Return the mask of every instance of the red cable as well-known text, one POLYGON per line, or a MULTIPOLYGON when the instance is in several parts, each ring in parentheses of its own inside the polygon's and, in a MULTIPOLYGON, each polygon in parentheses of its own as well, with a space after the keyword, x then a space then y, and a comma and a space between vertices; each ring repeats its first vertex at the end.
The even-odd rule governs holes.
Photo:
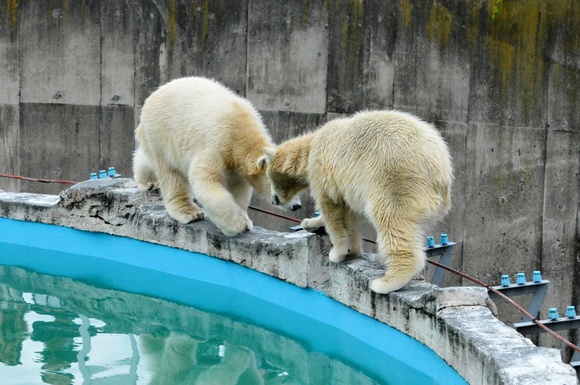
POLYGON ((426 261, 436 266, 444 269, 471 281, 479 285, 484 287, 498 295, 507 301, 515 307, 526 316, 532 320, 532 322, 556 338, 563 342, 574 350, 580 352, 580 348, 556 333, 547 327, 533 316, 526 310, 506 295, 492 286, 489 285, 475 278, 473 278, 463 273, 434 261, 428 260, 426 261))
POLYGON ((4 174, 0 173, 0 177, 4 177, 9 178, 23 180, 36 182, 47 183, 52 183, 69 184, 73 185, 79 183, 75 181, 65 180, 58 180, 44 179, 27 177, 8 174, 4 174))
POLYGON ((294 218, 290 217, 263 209, 251 206, 249 206, 249 208, 254 210, 260 212, 270 215, 274 216, 291 221, 298 223, 301 223, 301 220, 299 219, 294 218))

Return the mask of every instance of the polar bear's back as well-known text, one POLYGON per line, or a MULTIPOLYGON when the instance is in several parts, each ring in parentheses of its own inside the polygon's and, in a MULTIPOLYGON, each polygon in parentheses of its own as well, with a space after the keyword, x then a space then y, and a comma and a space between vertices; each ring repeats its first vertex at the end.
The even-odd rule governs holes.
POLYGON ((255 135, 269 138, 260 116, 249 102, 214 80, 201 77, 188 77, 174 80, 162 86, 150 95, 145 102, 141 113, 140 128, 142 137, 155 148, 158 155, 168 156, 172 154, 178 155, 180 159, 166 159, 172 163, 183 161, 184 168, 195 154, 201 155, 204 149, 211 149, 217 157, 216 149, 229 150, 224 146, 234 143, 233 137, 243 134, 237 132, 242 129, 247 131, 242 135, 250 136, 255 135))
POLYGON ((161 86, 146 99, 140 119, 146 123, 161 122, 169 120, 172 126, 180 126, 186 123, 204 122, 205 126, 214 121, 235 102, 244 103, 244 99, 240 98, 231 91, 214 80, 198 77, 189 77, 174 80, 161 86))
POLYGON ((410 162, 409 166, 414 167, 420 163, 408 158, 422 157, 427 163, 434 162, 450 162, 447 146, 440 134, 431 124, 427 123, 412 115, 397 111, 371 111, 359 113, 349 118, 337 120, 334 127, 332 121, 321 130, 319 138, 325 138, 330 148, 337 152, 342 150, 354 156, 372 161, 376 161, 388 159, 399 162, 410 162))
MULTIPOLYGON (((356 114, 351 117, 330 121, 319 130, 312 144, 310 155, 309 170, 321 184, 319 186, 337 197, 344 197, 353 206, 360 206, 358 211, 363 211, 365 203, 369 201, 369 196, 383 195, 393 202, 409 197, 430 196, 435 200, 430 205, 435 209, 439 206, 450 206, 449 192, 453 178, 451 160, 447 145, 437 130, 431 125, 407 113, 395 111, 369 111, 356 114)), ((317 181, 311 181, 316 189, 317 181)))

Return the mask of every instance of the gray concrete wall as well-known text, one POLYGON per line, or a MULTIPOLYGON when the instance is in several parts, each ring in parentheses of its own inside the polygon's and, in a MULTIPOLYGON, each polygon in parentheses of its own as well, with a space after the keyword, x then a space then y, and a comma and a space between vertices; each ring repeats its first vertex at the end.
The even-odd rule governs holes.
MULTIPOLYGON (((62 192, 61 196, 17 193, 0 193, 0 217, 59 225, 88 231, 109 233, 202 253, 239 264, 302 287, 313 288, 342 303, 401 331, 429 347, 457 371, 471 385, 544 385, 548 384, 577 385, 578 381, 573 367, 562 362, 559 351, 551 348, 540 348, 492 315, 489 306, 490 301, 486 289, 481 287, 461 287, 439 288, 417 277, 402 290, 384 296, 371 292, 368 287, 371 280, 384 274, 384 267, 374 262, 374 255, 369 254, 338 264, 329 263, 326 257, 330 249, 328 237, 304 232, 286 233, 263 229, 258 227, 237 237, 228 238, 208 220, 180 226, 168 216, 157 193, 138 190, 133 180, 121 178, 108 180, 82 182, 62 192)), ((96 292, 90 295, 98 297, 102 293, 96 292)), ((304 356, 304 362, 309 363, 309 358, 304 356)))
MULTIPOLYGON (((542 270, 544 277, 553 281, 542 314, 550 307, 580 304, 580 227, 579 223, 580 109, 580 3, 576 0, 531 0, 526 2, 485 0, 372 0, 364 1, 170 0, 99 0, 68 1, 0 0, 0 172, 43 178, 84 180, 89 173, 113 165, 124 175, 131 175, 131 153, 134 147, 133 133, 143 101, 159 85, 176 77, 194 75, 213 76, 252 101, 260 111, 277 142, 313 128, 338 115, 369 108, 394 108, 409 111, 436 124, 452 148, 456 173, 452 211, 443 223, 435 224, 432 233, 447 232, 458 245, 453 266, 496 285, 501 275, 542 270)), ((0 178, 1 190, 56 193, 66 186, 48 185, 0 178)), ((275 229, 286 229, 290 223, 251 212, 256 224, 275 229)), ((507 308, 499 310, 506 321, 519 319, 507 308)), ((312 202, 307 200, 301 217, 312 213, 312 202)), ((256 205, 272 209, 265 199, 254 199, 256 205)), ((447 284, 462 284, 458 278, 449 277, 447 284)))

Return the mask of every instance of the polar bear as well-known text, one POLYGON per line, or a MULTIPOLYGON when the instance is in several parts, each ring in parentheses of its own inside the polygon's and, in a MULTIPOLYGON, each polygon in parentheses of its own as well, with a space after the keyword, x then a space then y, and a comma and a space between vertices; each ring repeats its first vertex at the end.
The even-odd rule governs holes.
POLYGON ((220 355, 221 361, 215 365, 208 368, 197 363, 198 346, 201 341, 193 338, 186 334, 178 332, 170 332, 169 335, 155 334, 142 334, 139 338, 141 352, 148 371, 152 374, 148 385, 233 385, 242 384, 263 385, 264 381, 257 366, 254 352, 246 348, 225 342, 220 347, 220 355))
POLYGON ((302 228, 312 231, 324 225, 333 245, 328 259, 338 264, 347 257, 357 257, 363 254, 359 225, 365 216, 376 229, 379 247, 377 261, 385 264, 386 272, 384 276, 371 282, 371 290, 382 294, 400 289, 424 268, 426 256, 423 250, 423 229, 429 221, 438 219, 447 213, 451 205, 451 189, 453 178, 452 162, 447 145, 437 130, 431 125, 407 113, 395 111, 365 111, 351 116, 330 121, 316 131, 287 141, 274 148, 265 148, 264 160, 267 164, 267 173, 272 185, 272 204, 283 204, 308 187, 322 215, 302 221, 302 228))
MULTIPOLYGON (((134 132, 138 145, 133 158, 134 179, 141 189, 160 188, 168 214, 174 219, 184 224, 204 218, 204 212, 225 235, 232 236, 253 228, 247 212, 253 189, 262 194, 268 194, 270 187, 265 171, 265 164, 257 161, 263 154, 263 148, 274 146, 259 114, 249 102, 215 81, 201 77, 188 77, 174 80, 160 87, 147 98, 143 106, 139 125, 134 132), (203 209, 193 203, 193 196, 203 209)), ((289 208, 296 209, 301 205, 296 200, 289 208)))

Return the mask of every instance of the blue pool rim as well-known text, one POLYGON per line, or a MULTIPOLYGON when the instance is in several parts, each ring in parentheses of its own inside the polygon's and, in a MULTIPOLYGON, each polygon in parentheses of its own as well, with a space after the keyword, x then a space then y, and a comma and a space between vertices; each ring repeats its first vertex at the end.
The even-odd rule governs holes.
POLYGON ((304 289, 234 263, 202 254, 108 234, 83 231, 54 225, 0 218, 0 265, 16 266, 44 274, 64 276, 99 286, 165 299, 204 310, 231 315, 306 343, 310 349, 350 362, 376 378, 389 384, 418 384, 463 385, 468 384, 461 376, 430 348, 401 332, 329 298, 324 294, 312 289, 304 289))

